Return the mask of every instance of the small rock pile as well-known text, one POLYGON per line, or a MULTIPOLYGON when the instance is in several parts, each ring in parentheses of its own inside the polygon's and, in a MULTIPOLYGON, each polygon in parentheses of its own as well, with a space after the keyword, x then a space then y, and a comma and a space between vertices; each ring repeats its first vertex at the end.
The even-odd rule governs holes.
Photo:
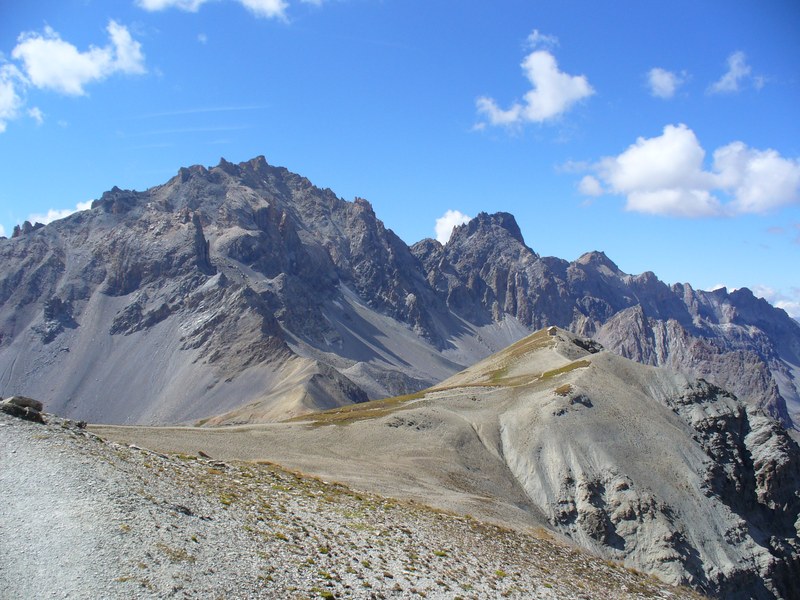
POLYGON ((0 402, 0 410, 12 416, 23 419, 44 424, 45 422, 42 412, 43 408, 42 402, 23 396, 13 396, 0 402))

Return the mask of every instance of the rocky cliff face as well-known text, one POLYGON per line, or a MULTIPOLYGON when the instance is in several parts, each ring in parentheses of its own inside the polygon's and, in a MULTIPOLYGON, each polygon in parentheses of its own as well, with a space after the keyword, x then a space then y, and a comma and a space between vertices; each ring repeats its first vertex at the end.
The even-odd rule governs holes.
POLYGON ((540 256, 528 247, 512 215, 484 213, 457 229, 446 246, 426 239, 409 248, 378 219, 367 200, 347 201, 260 157, 244 163, 185 168, 165 184, 142 192, 113 189, 94 202, 91 209, 44 227, 26 226, 0 244, 0 388, 9 393, 25 393, 53 399, 49 408, 80 418, 104 421, 176 422, 227 414, 234 420, 277 418, 311 409, 418 390, 503 347, 539 327, 555 324, 597 339, 614 352, 647 364, 664 365, 705 378, 788 423, 800 405, 797 378, 800 367, 800 325, 747 290, 702 292, 685 285, 666 286, 651 273, 633 276, 621 272, 603 253, 591 252, 573 262, 540 256), (291 389, 290 407, 278 407, 291 389))
POLYGON ((649 272, 634 276, 623 273, 603 252, 588 252, 572 263, 551 257, 541 257, 527 247, 511 214, 483 214, 456 229, 445 247, 430 239, 417 243, 411 248, 424 267, 429 282, 453 312, 474 323, 499 322, 510 315, 531 329, 557 324, 581 335, 594 337, 611 351, 645 364, 665 366, 713 381, 789 425, 800 410, 798 374, 800 370, 800 326, 785 313, 744 289, 728 293, 725 289, 708 292, 694 290, 687 284, 666 285, 649 272))

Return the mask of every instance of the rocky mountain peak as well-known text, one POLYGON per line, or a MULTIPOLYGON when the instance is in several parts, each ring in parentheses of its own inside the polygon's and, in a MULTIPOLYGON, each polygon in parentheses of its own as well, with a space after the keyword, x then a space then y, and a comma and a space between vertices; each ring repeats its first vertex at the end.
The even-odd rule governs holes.
POLYGON ((465 224, 455 227, 452 235, 448 244, 454 244, 477 235, 494 237, 500 235, 504 237, 509 236, 519 242, 520 244, 525 245, 524 239, 514 216, 509 213, 501 212, 490 214, 482 212, 465 224))
POLYGON ((577 259, 576 263, 581 265, 590 266, 597 268, 604 268, 615 274, 622 274, 622 272, 614 262, 608 258, 606 254, 602 251, 590 251, 582 255, 577 259))
POLYGON ((366 213, 375 218, 375 215, 373 207, 369 201, 363 198, 359 197, 355 197, 353 204, 360 212, 366 213))
POLYGON ((12 234, 11 239, 26 235, 41 228, 45 226, 39 222, 32 224, 27 220, 21 225, 15 225, 12 234))
POLYGON ((226 173, 234 177, 240 175, 241 171, 240 166, 235 164, 228 161, 222 156, 217 167, 222 170, 226 173))

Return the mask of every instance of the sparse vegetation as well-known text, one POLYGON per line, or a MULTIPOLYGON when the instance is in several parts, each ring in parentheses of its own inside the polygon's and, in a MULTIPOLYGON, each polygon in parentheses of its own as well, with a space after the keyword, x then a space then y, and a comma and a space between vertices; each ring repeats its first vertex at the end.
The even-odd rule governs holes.
MULTIPOLYGON (((108 459, 104 467, 134 478, 136 484, 120 488, 117 480, 113 494, 122 489, 140 499, 128 506, 145 506, 147 518, 157 517, 156 525, 141 518, 118 526, 133 549, 127 564, 122 563, 115 584, 126 593, 136 585, 162 597, 181 589, 188 595, 203 593, 209 597, 234 597, 249 584, 264 598, 289 593, 298 598, 329 598, 358 596, 358 592, 388 597, 395 594, 421 598, 459 592, 465 598, 502 596, 520 598, 558 577, 560 589, 567 595, 592 595, 606 590, 610 580, 619 589, 623 583, 643 596, 664 586, 628 571, 611 569, 582 553, 574 553, 541 535, 524 534, 411 502, 388 499, 284 470, 272 464, 226 463, 163 456, 117 445, 92 445, 86 447, 108 459)), ((683 590, 675 598, 689 597, 683 590)))
POLYGON ((416 393, 351 405, 317 413, 292 418, 287 422, 307 422, 314 426, 319 426, 331 424, 344 425, 365 419, 379 418, 401 409, 404 403, 425 397, 427 389, 416 393))
POLYGON ((573 387, 570 383, 566 383, 555 388, 554 392, 556 395, 564 397, 569 395, 573 391, 573 387))
POLYGON ((570 363, 559 368, 547 371, 540 375, 540 379, 545 380, 550 379, 555 377, 577 369, 587 367, 591 365, 590 361, 582 359, 570 363))
POLYGON ((171 561, 176 562, 195 562, 196 558, 183 548, 170 546, 164 543, 159 542, 156 545, 162 552, 168 556, 171 561))

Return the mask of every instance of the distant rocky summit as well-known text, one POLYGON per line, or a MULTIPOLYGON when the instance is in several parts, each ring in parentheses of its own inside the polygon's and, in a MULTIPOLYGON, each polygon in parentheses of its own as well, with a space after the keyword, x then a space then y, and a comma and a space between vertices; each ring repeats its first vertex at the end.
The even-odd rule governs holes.
POLYGON ((446 246, 428 238, 409 247, 379 220, 367 200, 347 201, 260 157, 243 163, 184 168, 167 183, 142 192, 112 188, 86 210, 45 226, 25 224, 0 243, 0 391, 48 398, 52 411, 95 422, 138 423, 229 423, 268 421, 374 398, 413 392, 439 381, 540 327, 556 325, 598 340, 611 351, 647 364, 666 366, 710 381, 791 426, 800 414, 800 324, 747 290, 702 292, 683 284, 668 286, 649 273, 634 276, 623 273, 602 252, 589 252, 573 262, 539 255, 528 247, 512 215, 483 213, 456 230, 446 246))

